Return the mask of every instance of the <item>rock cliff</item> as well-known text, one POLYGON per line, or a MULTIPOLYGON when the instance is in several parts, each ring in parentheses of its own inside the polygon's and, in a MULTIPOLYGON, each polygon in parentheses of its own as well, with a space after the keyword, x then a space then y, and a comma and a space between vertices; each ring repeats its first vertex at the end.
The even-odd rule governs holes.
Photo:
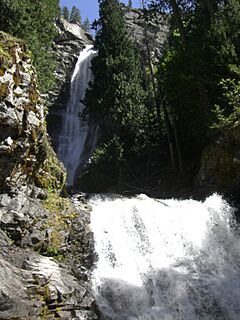
POLYGON ((58 196, 64 192, 66 176, 63 166, 59 162, 50 144, 46 129, 44 110, 37 87, 37 78, 24 42, 0 32, 0 186, 0 319, 97 319, 94 302, 89 290, 87 281, 94 257, 92 235, 88 227, 89 215, 81 202, 75 199, 77 206, 69 199, 58 196))
POLYGON ((144 11, 140 9, 131 9, 124 6, 124 12, 126 23, 132 37, 136 43, 138 47, 140 52, 144 55, 148 54, 147 49, 151 55, 151 58, 159 58, 162 54, 169 30, 168 16, 165 14, 149 11, 144 11))

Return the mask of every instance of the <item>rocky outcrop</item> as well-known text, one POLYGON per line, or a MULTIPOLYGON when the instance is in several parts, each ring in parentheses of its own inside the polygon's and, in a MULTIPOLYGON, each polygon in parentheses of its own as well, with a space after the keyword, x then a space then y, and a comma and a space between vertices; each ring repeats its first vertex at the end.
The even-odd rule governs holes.
POLYGON ((89 215, 80 201, 77 208, 70 199, 60 197, 59 193, 64 193, 66 174, 50 144, 45 126, 44 110, 37 87, 37 78, 24 42, 13 38, 0 32, 0 247, 0 319, 92 319, 97 319, 95 304, 88 287, 88 279, 94 258, 92 234, 89 229, 89 215))
POLYGON ((239 198, 240 186, 240 123, 238 122, 230 129, 227 130, 223 136, 219 137, 215 142, 207 147, 204 151, 201 160, 200 165, 200 169, 196 179, 196 184, 198 188, 205 191, 205 193, 218 192, 222 193, 226 195, 230 195, 234 198, 239 198))
POLYGON ((162 54, 169 30, 168 15, 160 13, 151 11, 144 11, 140 9, 131 9, 124 6, 124 13, 127 25, 128 29, 129 27, 130 34, 136 43, 139 49, 143 56, 151 54, 151 58, 159 58, 162 54))
POLYGON ((63 124, 64 116, 64 111, 68 101, 70 90, 70 82, 72 74, 80 52, 86 45, 94 43, 91 35, 83 30, 79 24, 71 23, 63 19, 56 20, 57 34, 53 44, 53 53, 57 63, 55 75, 56 77, 56 85, 45 97, 46 103, 49 109, 48 121, 48 131, 52 139, 53 144, 56 150, 57 148, 59 134, 63 124))
POLYGON ((0 161, 0 191, 14 190, 15 186, 21 186, 28 195, 33 191, 30 186, 49 188, 61 189, 65 182, 65 176, 64 169, 58 161, 54 152, 49 144, 44 122, 44 110, 43 106, 40 102, 40 95, 37 89, 36 73, 31 64, 30 58, 26 53, 26 48, 24 43, 16 40, 1 32, 0 37, 1 44, 0 89, 0 152, 1 156, 0 161))

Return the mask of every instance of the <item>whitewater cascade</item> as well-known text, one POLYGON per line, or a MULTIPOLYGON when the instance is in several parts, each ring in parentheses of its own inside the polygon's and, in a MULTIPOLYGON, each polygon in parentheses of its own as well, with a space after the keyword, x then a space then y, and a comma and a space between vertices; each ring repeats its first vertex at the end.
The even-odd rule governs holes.
POLYGON ((88 128, 81 126, 79 117, 79 113, 83 110, 84 106, 81 100, 85 98, 85 93, 89 83, 92 79, 91 60, 96 55, 96 51, 94 51, 92 45, 87 45, 85 49, 81 51, 72 76, 71 81, 70 96, 64 118, 64 122, 60 136, 57 153, 60 159, 64 164, 68 173, 68 185, 73 185, 75 175, 78 168, 91 152, 95 144, 97 132, 94 127, 88 128))
POLYGON ((104 319, 113 320, 239 320, 240 316, 240 238, 234 225, 233 210, 219 195, 214 195, 201 202, 190 200, 163 200, 151 199, 144 195, 140 195, 134 198, 118 198, 103 196, 95 196, 90 201, 93 210, 91 216, 91 227, 94 233, 95 247, 98 257, 95 270, 92 276, 92 284, 95 295, 104 319))

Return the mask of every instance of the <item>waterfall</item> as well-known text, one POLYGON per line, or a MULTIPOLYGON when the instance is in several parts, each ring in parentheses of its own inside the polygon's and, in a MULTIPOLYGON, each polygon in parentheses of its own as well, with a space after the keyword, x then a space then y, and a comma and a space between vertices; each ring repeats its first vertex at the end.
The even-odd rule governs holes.
POLYGON ((96 50, 95 52, 92 45, 88 45, 83 51, 81 51, 71 79, 70 97, 65 114, 64 121, 59 140, 59 144, 57 152, 60 159, 64 164, 67 170, 68 176, 68 185, 73 185, 76 172, 81 162, 87 158, 92 150, 96 139, 96 131, 92 128, 85 128, 80 125, 79 113, 83 110, 84 106, 81 100, 83 100, 85 96, 85 92, 88 86, 88 82, 92 80, 91 61, 96 54, 96 50), (83 157, 81 156, 84 152, 86 140, 87 141, 89 153, 83 157))
POLYGON ((240 316, 240 240, 233 218, 233 210, 219 195, 213 195, 202 202, 191 200, 163 200, 151 199, 144 195, 140 195, 134 198, 94 196, 89 202, 92 207, 91 226, 95 240, 95 248, 99 258, 92 276, 92 284, 94 293, 104 319, 113 320, 239 320, 240 316))

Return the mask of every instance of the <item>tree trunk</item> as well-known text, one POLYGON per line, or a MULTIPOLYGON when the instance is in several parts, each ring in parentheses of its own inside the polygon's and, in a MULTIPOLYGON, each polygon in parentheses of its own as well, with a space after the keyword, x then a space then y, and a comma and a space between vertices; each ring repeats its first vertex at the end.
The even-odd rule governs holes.
POLYGON ((209 14, 210 18, 214 18, 212 17, 214 16, 216 11, 217 11, 217 4, 215 0, 203 0, 204 3, 206 7, 209 14))
MULTIPOLYGON (((159 126, 161 125, 160 103, 157 92, 157 84, 156 86, 154 71, 151 59, 151 54, 149 46, 149 42, 146 25, 145 20, 145 16, 144 19, 144 33, 146 41, 147 57, 147 62, 149 66, 150 70, 151 81, 152 83, 153 91, 158 122, 159 126)), ((172 169, 176 170, 176 161, 175 157, 174 146, 171 131, 171 124, 166 107, 161 88, 159 88, 160 97, 162 104, 163 111, 165 122, 167 134, 167 138, 169 147, 170 158, 172 169)), ((144 10, 144 0, 141 0, 142 9, 144 10)))
POLYGON ((177 153, 177 155, 179 167, 180 172, 183 172, 184 168, 183 163, 182 153, 180 144, 178 132, 177 127, 176 120, 174 116, 172 120, 173 124, 173 129, 175 141, 177 153))
POLYGON ((168 113, 163 95, 163 93, 161 87, 159 87, 160 99, 161 99, 163 111, 165 122, 167 134, 168 143, 169 147, 170 157, 172 167, 175 171, 176 167, 176 162, 174 149, 174 145, 171 131, 172 132, 170 119, 168 113))
POLYGON ((186 47, 187 42, 186 37, 186 33, 184 28, 183 23, 181 16, 180 10, 176 0, 169 0, 169 2, 172 8, 175 20, 176 20, 177 25, 179 29, 180 34, 184 50, 186 47))
POLYGON ((200 97, 200 101, 202 106, 202 110, 205 116, 209 116, 208 115, 211 109, 209 100, 204 87, 201 83, 198 85, 198 89, 200 97))

